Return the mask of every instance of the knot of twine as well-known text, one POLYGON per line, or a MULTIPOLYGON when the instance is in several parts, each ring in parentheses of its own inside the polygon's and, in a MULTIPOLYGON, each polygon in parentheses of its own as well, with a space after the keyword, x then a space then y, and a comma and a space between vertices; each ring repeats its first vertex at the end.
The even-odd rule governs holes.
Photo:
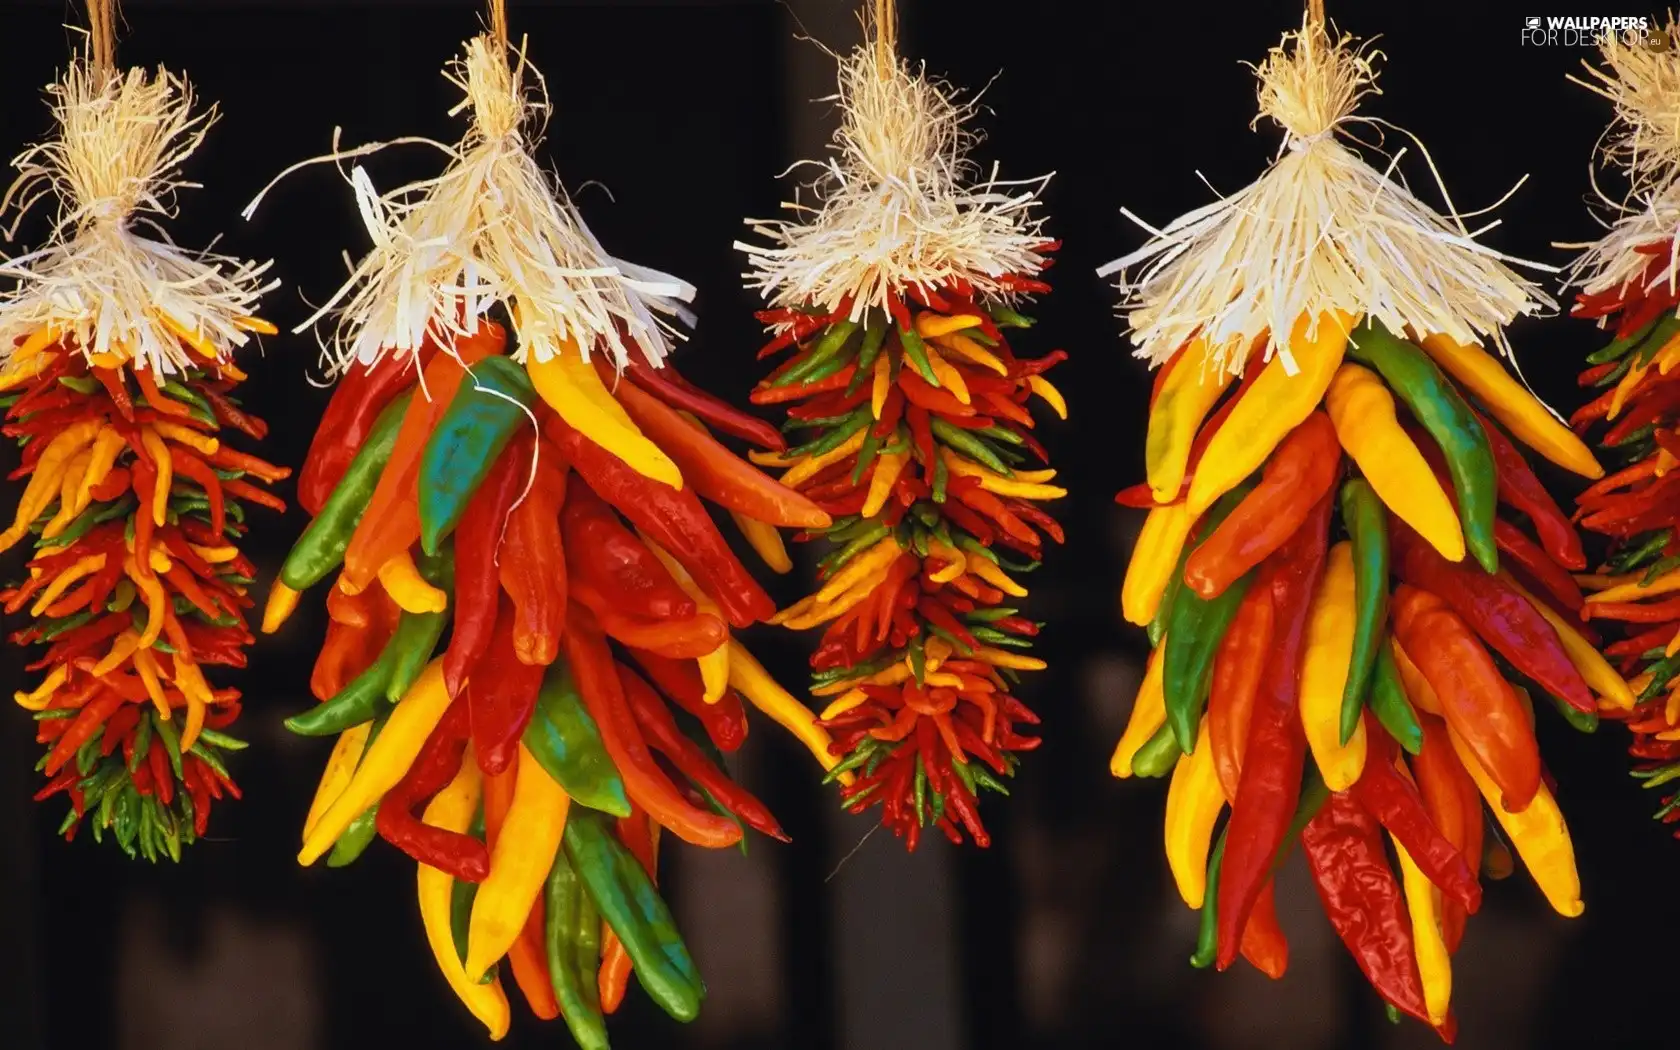
POLYGON ((1376 92, 1374 56, 1352 46, 1346 37, 1333 41, 1325 27, 1308 16, 1300 30, 1287 34, 1254 71, 1260 82, 1258 94, 1259 116, 1272 119, 1285 130, 1288 147, 1302 150, 1332 137, 1338 126, 1350 118, 1364 95, 1376 92))
POLYGON ((474 125, 482 139, 489 142, 519 141, 521 124, 527 105, 519 77, 509 65, 507 49, 494 37, 479 36, 468 44, 464 65, 464 82, 467 104, 472 112, 474 125))

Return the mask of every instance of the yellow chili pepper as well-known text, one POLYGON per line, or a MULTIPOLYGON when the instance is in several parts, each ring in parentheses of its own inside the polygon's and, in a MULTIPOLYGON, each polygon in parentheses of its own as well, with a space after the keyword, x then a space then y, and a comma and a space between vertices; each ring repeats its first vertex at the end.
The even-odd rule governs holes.
POLYGON ((860 582, 872 579, 887 568, 900 554, 901 550, 895 538, 890 534, 873 546, 854 557, 816 592, 816 599, 823 602, 831 601, 860 582))
POLYGON ((1166 803, 1164 831, 1166 857, 1181 898, 1193 910, 1203 906, 1207 885, 1207 866, 1213 828, 1226 803, 1216 770, 1205 716, 1200 724, 1197 743, 1193 752, 1178 759, 1171 780, 1166 803))
POLYGON ((173 460, 167 445, 151 425, 140 427, 141 446, 153 457, 156 474, 153 490, 152 505, 154 524, 159 527, 164 526, 167 519, 168 501, 173 479, 173 460))
POLYGON ((884 453, 878 456, 865 501, 860 512, 863 517, 872 518, 882 511, 891 495, 893 488, 910 459, 909 453, 884 453))
POLYGON ((76 455, 67 465, 61 478, 58 495, 58 509, 52 518, 43 526, 42 537, 46 539, 54 538, 63 533, 77 516, 76 496, 88 469, 90 458, 89 451, 85 450, 76 455))
POLYGON ((153 309, 152 313, 165 328, 207 361, 214 362, 220 356, 215 347, 204 333, 187 328, 185 324, 163 310, 153 309))
POLYGON ((215 438, 180 424, 164 420, 160 420, 151 424, 159 436, 191 449, 205 456, 213 455, 220 449, 219 441, 215 438))
POLYGON ((171 717, 171 711, 167 698, 163 692, 161 672, 153 652, 148 648, 141 648, 137 646, 133 654, 136 670, 142 681, 143 686, 161 719, 168 721, 171 717))
POLYGON ((981 320, 980 316, 967 314, 947 315, 929 311, 918 314, 914 321, 915 330, 924 340, 947 336, 953 333, 980 326, 981 320))
POLYGON ((957 579, 967 571, 967 555, 962 551, 935 539, 928 542, 929 561, 924 569, 930 582, 941 584, 957 579), (944 563, 935 569, 932 559, 938 559, 944 563))
POLYGON ((142 596, 147 613, 146 623, 140 637, 139 648, 148 650, 161 634, 169 606, 168 599, 161 584, 154 574, 141 574, 133 556, 125 558, 124 572, 136 587, 142 596))
POLYGON ((826 706, 818 716, 820 721, 829 721, 855 708, 868 701, 869 697, 862 689, 853 687, 848 689, 843 695, 826 706))
MULTIPOLYGON (((1162 656, 1165 645, 1158 645, 1149 655, 1144 675, 1133 703, 1128 723, 1111 757, 1110 772, 1116 778, 1132 777, 1132 762, 1138 752, 1165 723, 1162 656)), ((1211 752, 1211 748, 1198 744, 1196 752, 1211 752)))
POLYGON ((533 354, 527 362, 527 369, 537 393, 556 411, 567 424, 641 474, 678 490, 684 486, 679 468, 655 443, 646 438, 605 387, 592 365, 584 361, 577 347, 568 341, 564 341, 546 362, 539 362, 533 354))
POLYGON ((1331 548, 1308 617, 1300 676, 1300 711, 1305 736, 1325 783, 1334 792, 1348 789, 1359 779, 1367 756, 1367 741, 1362 721, 1344 746, 1340 741, 1340 723, 1344 689, 1352 655, 1355 620, 1355 570, 1351 541, 1341 541, 1331 548))
MULTIPOLYGON (((700 612, 712 614, 727 623, 727 618, 719 606, 671 554, 638 530, 640 536, 646 546, 666 568, 680 588, 694 600, 700 612)), ((727 632, 725 641, 711 652, 696 659, 703 683, 703 698, 706 703, 716 703, 722 698, 728 687, 728 671, 729 657, 727 632)))
POLYGON ((30 691, 18 691, 14 693, 14 701, 22 708, 32 711, 39 711, 45 709, 58 689, 64 684, 68 677, 69 667, 62 664, 55 667, 35 689, 30 691))
POLYGON ((1669 593, 1680 590, 1680 570, 1673 570, 1659 576, 1648 584, 1642 584, 1644 572, 1630 574, 1616 578, 1624 581, 1607 586, 1603 589, 1586 596, 1585 601, 1590 604, 1609 602, 1619 602, 1636 601, 1669 593))
POLYGON ((36 378, 50 366, 59 356, 55 353, 42 353, 30 358, 20 360, 15 352, 0 368, 0 392, 7 391, 36 378))
POLYGON ((392 711, 381 733, 370 747, 345 790, 323 813, 312 833, 307 836, 298 857, 299 863, 307 867, 328 850, 354 819, 370 805, 374 804, 402 778, 450 703, 450 697, 444 683, 440 660, 433 660, 392 711))
POLYGON ((465 970, 469 978, 476 978, 503 956, 519 936, 542 889, 560 845, 570 803, 569 797, 521 743, 514 791, 504 822, 491 854, 490 871, 474 897, 469 924, 465 970))
POLYGON ((873 418, 879 419, 892 386, 892 364, 888 354, 880 354, 872 366, 871 387, 871 406, 873 418))
POLYGON ((967 405, 971 404, 972 397, 964 379, 959 371, 942 357, 934 347, 925 347, 930 366, 935 376, 939 381, 939 385, 949 390, 961 404, 967 405))
POLYGON ((115 428, 107 426, 101 429, 92 445, 87 468, 75 497, 75 504, 78 513, 91 504, 91 491, 107 478, 121 452, 127 447, 126 439, 115 428))
POLYGON ((354 726, 339 735, 323 771, 304 822, 303 835, 307 837, 329 805, 341 794, 349 782, 366 746, 372 723, 365 722, 354 726))
POLYGON ((1401 866, 1402 884, 1412 928, 1415 958, 1421 979, 1426 1007, 1430 1023, 1437 1026, 1445 1022, 1449 1009, 1452 990, 1451 962, 1440 923, 1439 892, 1419 868, 1399 840, 1391 836, 1401 866))
POLYGON ((1055 470, 1017 472, 1014 477, 1004 477, 964 457, 950 448, 941 446, 940 456, 952 473, 979 478, 982 489, 1001 495, 1031 500, 1046 500, 1062 498, 1067 495, 1067 489, 1042 483, 1055 476, 1055 470))
POLYGON ((60 337, 60 331, 49 325, 35 330, 13 349, 7 359, 8 364, 26 361, 55 343, 60 337))
POLYGON ((769 623, 782 625, 794 630, 805 630, 837 618, 869 597, 876 583, 875 579, 865 579, 831 601, 823 601, 812 595, 770 619, 769 623))
POLYGON ((233 323, 238 329, 264 335, 278 335, 278 328, 271 323, 259 317, 240 315, 233 318, 233 323))
POLYGON ((97 420, 83 420, 62 430, 48 443, 36 465, 18 505, 13 525, 0 534, 0 551, 8 549, 28 534, 30 525, 43 513, 59 493, 63 474, 72 460, 94 441, 103 424, 97 420))
POLYGON ((1613 390, 1610 404, 1605 415, 1606 421, 1613 421, 1619 416, 1634 392, 1641 384, 1650 367, 1650 362, 1635 360, 1613 390))
MULTIPOLYGON (((449 986, 479 1021, 485 1025, 492 1040, 499 1040, 507 1034, 510 1021, 509 1004, 498 979, 484 984, 470 980, 454 946, 451 925, 451 903, 453 880, 447 873, 421 863, 418 867, 417 886, 419 908, 428 944, 449 986)), ((481 791, 481 776, 475 759, 469 754, 452 782, 429 803, 423 814, 423 822, 449 831, 463 833, 467 831, 479 806, 481 791)))
POLYGON ((1536 599, 1502 569, 1500 576, 1503 582, 1523 596, 1529 603, 1555 630, 1567 656, 1590 688, 1613 706, 1625 710, 1631 710, 1638 703, 1635 692, 1624 678, 1576 628, 1544 602, 1536 599))
POLYGON ((405 549, 385 562, 378 570, 378 579, 392 600, 405 612, 418 614, 443 612, 448 606, 448 594, 429 583, 421 576, 409 551, 405 549))
POLYGON ((1155 501, 1162 503, 1176 500, 1185 475, 1193 441, 1204 419, 1235 377, 1226 369, 1203 368, 1202 362, 1206 349, 1206 340, 1199 336, 1179 351, 1179 359, 1172 364, 1149 411, 1145 450, 1146 476, 1155 501))
POLYGON ((1014 652, 983 646, 975 646, 972 657, 996 667, 1014 670, 1033 671, 1044 671, 1048 666, 1044 660, 1014 652))
POLYGON ((222 564, 236 560, 239 556, 239 549, 231 545, 226 545, 211 547, 188 543, 189 548, 206 562, 213 565, 222 564))
POLYGON ((1326 406, 1341 445, 1352 457, 1384 504, 1450 561, 1463 561, 1466 549, 1458 513, 1421 451, 1398 422, 1393 397, 1379 375, 1357 364, 1345 363, 1339 368, 1326 394, 1326 406))
POLYGON ((1348 337, 1358 319, 1352 314, 1331 310, 1319 316, 1315 338, 1309 343, 1306 338, 1309 316, 1302 315, 1288 343, 1298 374, 1287 374, 1282 353, 1274 355, 1207 445, 1192 480, 1188 498, 1190 510, 1197 516, 1262 465, 1278 443, 1317 407, 1342 361, 1348 337))
POLYGON ((1587 445, 1565 424, 1561 422, 1520 383, 1507 372, 1502 362, 1474 344, 1462 344, 1442 334, 1431 334, 1420 345, 1432 359, 1476 396, 1494 417, 1508 428, 1515 437, 1548 460, 1581 476, 1595 479, 1603 476, 1604 471, 1587 445))
POLYGON ((1008 377, 1008 367, 994 354, 971 338, 955 333, 929 340, 943 351, 954 354, 1004 377, 1008 377))
POLYGON ((971 574, 977 576, 985 582, 1012 597, 1026 597, 1030 592, 1011 578, 995 563, 979 554, 969 553, 966 559, 966 569, 971 574))
POLYGON ((302 593, 287 586, 277 578, 272 581, 262 617, 261 628, 262 634, 274 634, 297 608, 302 593))
POLYGON ((744 537, 768 568, 779 574, 786 574, 792 570, 792 562, 779 531, 775 526, 762 522, 736 511, 730 511, 731 516, 744 537))
POLYGON ((214 700, 210 687, 198 665, 181 652, 176 652, 172 658, 174 670, 173 680, 187 701, 186 716, 180 739, 181 750, 190 750, 202 731, 208 707, 214 700))
POLYGON ((826 467, 847 458, 860 449, 867 435, 868 427, 859 430, 837 448, 814 456, 799 457, 791 468, 784 473, 780 479, 783 485, 790 488, 795 488, 815 476, 826 467))
MULTIPOLYGON (((830 752, 831 738, 827 730, 818 724, 812 712, 780 686, 747 650, 736 641, 730 641, 730 684, 752 704, 786 729, 803 744, 826 770, 830 770, 841 760, 830 752)), ((849 786, 853 779, 849 772, 838 778, 843 785, 849 786)))
POLYGON ((113 641, 111 648, 105 656, 93 666, 90 673, 95 679, 111 674, 138 649, 139 633, 132 629, 125 629, 113 641))
POLYGON ((1158 504, 1150 510, 1138 535, 1122 586, 1122 612, 1127 622, 1140 626, 1147 625, 1155 616, 1161 599, 1178 564, 1179 558, 1195 520, 1184 501, 1170 504, 1158 504))
POLYGON ((42 592, 30 610, 30 616, 39 617, 76 582, 103 569, 106 564, 106 554, 100 554, 84 556, 60 572, 42 592))
POLYGON ((1529 806, 1519 813, 1510 813, 1503 808, 1500 792, 1467 744, 1449 726, 1449 735, 1455 751, 1505 832, 1507 839, 1528 868, 1533 879, 1554 909, 1566 917, 1578 917, 1584 910, 1571 839, 1564 819, 1552 793, 1543 782, 1529 806))
POLYGON ((1033 375, 1028 378, 1029 389, 1048 403, 1059 418, 1065 420, 1068 416, 1068 407, 1065 397, 1053 383, 1042 375, 1033 375))

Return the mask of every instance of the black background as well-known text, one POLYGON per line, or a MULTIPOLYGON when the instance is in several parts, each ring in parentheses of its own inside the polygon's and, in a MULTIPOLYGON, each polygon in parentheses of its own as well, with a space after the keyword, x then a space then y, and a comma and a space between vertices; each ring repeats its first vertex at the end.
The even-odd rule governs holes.
MULTIPOLYGON (((1254 62, 1300 15, 1292 3, 1157 4, 914 0, 904 3, 902 46, 956 83, 986 90, 980 158, 1017 177, 1055 169, 1045 203, 1064 248, 1023 353, 1066 347, 1073 357, 1055 372, 1074 417, 1042 435, 1073 494, 1058 508, 1070 539, 1035 580, 1033 611, 1051 622, 1040 649, 1053 665, 1022 693, 1045 717, 1045 748, 1026 762, 1014 798, 985 807, 999 846, 955 858, 956 919, 934 950, 957 953, 959 1046, 986 1047, 1428 1045, 1428 1032, 1391 1030, 1339 948, 1320 971, 1267 987, 1251 974, 1187 974, 1188 921, 1163 922, 1171 894, 1158 840, 1164 785, 1110 780, 1105 761, 1130 696, 1111 672, 1135 675, 1144 640, 1118 621, 1116 595, 1136 518, 1109 498, 1140 475, 1147 374, 1128 354, 1097 266, 1140 242, 1121 205, 1158 224, 1210 197, 1242 186, 1260 171, 1278 142, 1273 127, 1252 132, 1254 62), (1044 942, 1063 973, 1051 1008, 1027 1000, 1044 942), (1325 1020, 1305 1036, 1298 1019, 1308 1014, 1325 1020)), ((290 626, 253 650, 242 731, 254 744, 235 767, 247 800, 217 809, 211 834, 179 867, 128 863, 112 849, 53 840, 62 803, 33 808, 31 721, 14 712, 0 728, 0 951, 16 971, 0 988, 0 1047, 123 1047, 116 931, 137 907, 162 909, 158 966, 190 964, 215 913, 302 930, 317 960, 311 996, 326 1020, 320 1048, 481 1046, 483 1037, 436 976, 412 908, 412 865, 380 846, 346 872, 298 869, 292 843, 326 748, 288 740, 276 721, 307 701, 307 672, 324 623, 308 604, 290 626)), ((787 86, 795 18, 775 3, 514 3, 512 20, 547 77, 556 112, 541 154, 561 172, 608 250, 695 281, 702 326, 678 361, 690 378, 739 403, 760 373, 752 298, 740 288, 740 217, 772 213, 800 126, 828 112, 787 86)), ((250 224, 237 213, 275 171, 326 149, 335 124, 350 144, 405 135, 457 138, 453 91, 435 72, 478 23, 473 3, 131 2, 119 58, 184 71, 224 115, 188 173, 207 187, 183 194, 175 239, 275 262, 283 283, 264 311, 285 330, 329 293, 365 240, 344 185, 325 167, 286 180, 250 224)), ((1656 801, 1629 779, 1617 726, 1584 738, 1543 717, 1542 744, 1575 836, 1588 910, 1571 924, 1550 913, 1523 875, 1493 887, 1457 961, 1463 1046, 1653 1045, 1674 1040, 1669 1028, 1680 848, 1647 818, 1656 801)), ((1529 174, 1485 241, 1521 257, 1556 264, 1568 258, 1551 243, 1590 239, 1588 161, 1608 107, 1566 79, 1588 51, 1520 45, 1521 9, 1501 3, 1331 3, 1341 27, 1380 39, 1392 62, 1364 110, 1419 134, 1464 210, 1485 206, 1529 174)), ((777 960, 781 1005, 772 1022, 726 1040, 740 1047, 911 1046, 895 1015, 834 993, 836 923, 875 921, 869 913, 834 915, 825 878, 838 855, 806 757, 760 722, 749 779, 796 839, 774 852, 779 936, 762 948, 777 960)), ((17 149, 46 130, 40 90, 63 64, 72 14, 63 3, 0 4, 0 150, 17 149)), ((274 426, 264 455, 296 465, 328 396, 305 381, 316 355, 309 337, 283 335, 249 363, 248 402, 274 426)), ((1587 324, 1557 318, 1519 321, 1511 334, 1527 376, 1554 405, 1574 407, 1577 362, 1600 341, 1587 324)), ((620 1047, 702 1045, 634 993, 612 1027, 620 1047)), ((249 548, 269 576, 304 519, 258 517, 249 548)), ((786 683, 797 684, 806 640, 766 631, 752 639, 786 683)), ((380 185, 435 170, 435 153, 413 146, 369 162, 380 185)), ((507 1046, 568 1046, 565 1030, 517 1017, 507 1046)), ((190 1016, 229 1004, 186 1002, 180 1027, 148 1047, 199 1047, 190 1016)), ((1292 935, 1325 939, 1315 905, 1284 916, 1292 935)), ((1401 169, 1426 200, 1439 198, 1414 149, 1401 169)), ((889 981, 905 960, 871 959, 889 981)), ((15 682, 22 662, 9 651, 2 665, 15 682)), ((1635 14, 1631 8, 1538 14, 1635 14)))

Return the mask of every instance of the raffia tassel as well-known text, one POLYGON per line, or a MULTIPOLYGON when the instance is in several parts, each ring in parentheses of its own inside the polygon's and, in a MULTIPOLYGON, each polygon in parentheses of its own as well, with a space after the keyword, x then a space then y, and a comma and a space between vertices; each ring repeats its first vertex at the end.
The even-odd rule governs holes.
POLYGON ((1041 220, 1032 213, 1047 176, 1023 182, 1000 182, 995 169, 983 180, 968 155, 977 137, 963 126, 975 109, 882 47, 861 47, 839 61, 837 100, 843 119, 833 145, 836 156, 816 164, 823 172, 811 187, 817 205, 783 204, 797 219, 748 219, 747 226, 772 244, 735 243, 750 259, 745 281, 777 306, 819 305, 835 312, 849 302, 853 319, 910 285, 932 290, 955 278, 966 279, 978 294, 1008 297, 1005 275, 1036 275, 1043 267, 1041 220))
MULTIPOLYGON (((1627 194, 1617 201, 1598 191, 1599 200, 1614 217, 1604 238, 1589 244, 1560 244, 1556 246, 1583 250, 1566 271, 1569 283, 1587 294, 1603 293, 1645 278, 1652 258, 1645 249, 1654 244, 1669 244, 1669 266, 1651 279, 1653 285, 1680 281, 1680 156, 1680 56, 1672 47, 1658 52, 1608 33, 1600 46, 1603 67, 1583 62, 1589 78, 1569 77, 1572 81, 1608 99, 1614 106, 1614 122, 1600 143, 1599 162, 1624 170, 1629 183, 1627 194)), ((1671 35, 1675 28, 1672 22, 1659 31, 1671 35)))
POLYGON ((43 198, 56 198, 59 206, 45 247, 0 263, 0 276, 17 282, 0 296, 0 357, 9 356, 20 341, 44 332, 72 342, 85 355, 112 355, 147 370, 171 374, 202 363, 189 357, 182 341, 223 362, 262 325, 252 320, 258 298, 278 283, 263 281, 269 266, 175 247, 152 217, 171 217, 175 191, 197 185, 182 179, 179 171, 216 119, 215 107, 195 115, 193 90, 185 80, 161 68, 153 76, 138 68, 111 76, 78 59, 48 91, 57 134, 20 154, 11 162, 19 173, 0 204, 15 211, 6 235, 9 241, 25 215, 43 198), (156 239, 135 231, 143 223, 156 239))
MULTIPOLYGON (((347 174, 373 247, 329 301, 295 330, 302 332, 332 316, 336 325, 324 348, 324 365, 334 375, 356 360, 369 365, 388 353, 414 354, 428 337, 444 348, 477 329, 478 321, 493 304, 503 303, 515 317, 518 340, 514 359, 545 361, 562 352, 604 352, 619 370, 629 363, 633 346, 656 367, 669 352, 675 329, 665 316, 685 324, 693 322, 683 304, 696 290, 683 280, 607 256, 560 185, 545 172, 532 153, 550 110, 541 75, 519 52, 513 54, 482 34, 444 72, 461 91, 472 120, 462 141, 452 146, 430 142, 450 158, 444 173, 381 194, 359 165, 347 174)), ((379 143, 307 161, 297 167, 369 154, 396 143, 379 143)), ((245 209, 248 217, 263 199, 261 194, 245 209)))
MULTIPOLYGON (((1116 275, 1137 356, 1159 365, 1197 334, 1206 337, 1208 366, 1241 372, 1242 355, 1228 352, 1268 333, 1289 333, 1303 314, 1315 319, 1333 311, 1374 316, 1392 329, 1440 333, 1464 343, 1489 339, 1504 349, 1501 329, 1515 317, 1556 307, 1537 285, 1514 272, 1506 263, 1549 269, 1503 255, 1477 242, 1455 212, 1444 218, 1390 176, 1401 155, 1380 172, 1337 139, 1352 123, 1379 124, 1353 112, 1362 97, 1379 93, 1375 83, 1378 54, 1306 21, 1258 65, 1260 117, 1270 117, 1286 131, 1278 158, 1255 183, 1156 229, 1125 209, 1121 212, 1151 234, 1142 248, 1099 269, 1102 276, 1116 275)), ((1295 370, 1288 347, 1267 336, 1266 355, 1280 354, 1287 370, 1295 370)))

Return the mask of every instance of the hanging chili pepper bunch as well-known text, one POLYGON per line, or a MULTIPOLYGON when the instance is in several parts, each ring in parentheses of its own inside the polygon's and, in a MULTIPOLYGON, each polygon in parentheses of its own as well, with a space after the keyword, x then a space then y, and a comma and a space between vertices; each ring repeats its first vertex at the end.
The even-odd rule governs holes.
POLYGON ((49 90, 57 133, 13 161, 20 174, 11 191, 23 211, 43 196, 58 195, 58 210, 47 245, 6 264, 17 284, 0 296, 0 389, 6 390, 4 433, 21 444, 21 464, 10 477, 28 480, 0 547, 29 546, 28 577, 0 594, 10 615, 27 610, 32 622, 10 635, 14 644, 46 646, 27 669, 44 675, 14 697, 38 722, 37 740, 49 748, 37 768, 49 778, 35 799, 66 793, 72 805, 59 830, 69 840, 86 818, 97 841, 109 831, 127 855, 179 860, 181 847, 205 835, 213 801, 240 794, 227 770, 227 753, 246 745, 223 732, 240 714, 240 692, 211 685, 206 667, 245 667, 247 589, 256 570, 238 548, 249 503, 283 511, 285 504, 261 487, 290 473, 227 445, 223 427, 260 440, 267 427, 241 410, 231 392, 244 375, 231 361, 233 349, 272 327, 252 316, 267 267, 186 250, 136 231, 169 212, 181 165, 199 145, 215 114, 195 111, 190 85, 164 70, 113 72, 108 63, 77 59, 49 90))
POLYGON ((840 62, 838 156, 817 188, 822 207, 798 220, 751 223, 773 246, 738 244, 751 258, 749 280, 773 305, 758 316, 774 333, 759 357, 791 349, 791 356, 753 391, 754 403, 791 405, 785 430, 799 433, 793 449, 753 456, 835 519, 827 529, 808 528, 799 538, 828 540, 818 590, 776 616, 787 627, 825 629, 814 656, 814 695, 828 699, 820 723, 835 735, 831 779, 856 771, 840 798, 851 813, 880 805, 881 820, 913 850, 930 825, 958 843, 965 832, 983 847, 990 841, 977 809, 982 788, 1003 793, 1021 752, 1039 745, 1025 730, 1039 720, 1014 694, 1018 671, 1043 669, 1043 661, 1024 653, 1040 628, 1015 606, 1029 593, 1016 578, 1040 564, 1046 539, 1062 542, 1062 529, 1038 504, 1064 495, 1037 439, 1027 401, 1036 394, 1065 418, 1066 402, 1043 373, 1066 356, 1061 350, 1032 361, 1016 357, 1005 333, 1033 323, 1013 308, 1024 296, 1049 290, 1039 278, 1051 251, 1031 210, 1042 182, 969 186, 967 108, 893 53, 891 14, 877 17, 875 41, 840 62))
POLYGON ((1121 493, 1120 503, 1149 510, 1123 586, 1124 616, 1147 629, 1153 649, 1130 720, 1110 763, 1114 776, 1168 777, 1164 848, 1180 896, 1203 917, 1193 965, 1227 967, 1240 955, 1274 978, 1287 968, 1287 944, 1272 903, 1274 872, 1299 841, 1329 919, 1392 1014, 1418 1017, 1452 1040, 1450 957, 1482 896, 1477 874, 1510 866, 1483 821, 1490 812, 1555 910, 1570 917, 1583 910, 1569 835, 1541 766, 1531 694, 1540 692, 1577 728, 1591 728, 1600 703, 1627 703, 1626 686, 1570 623, 1582 600, 1567 570, 1584 566, 1577 536, 1525 462, 1517 442, 1580 474, 1601 474, 1588 449, 1475 342, 1545 302, 1538 290, 1339 142, 1335 132, 1373 83, 1372 56, 1310 22, 1260 65, 1262 111, 1285 127, 1288 148, 1261 181, 1167 226, 1115 269, 1145 264, 1123 284, 1140 357, 1163 360, 1150 407, 1144 483, 1121 493))
POLYGON ((666 360, 671 338, 655 314, 677 315, 693 290, 678 280, 606 257, 571 204, 549 187, 522 127, 547 101, 528 97, 503 41, 482 35, 451 72, 467 96, 474 124, 443 176, 366 203, 376 246, 344 289, 329 369, 342 376, 300 476, 299 500, 315 517, 286 560, 263 622, 275 631, 306 589, 330 578, 328 631, 310 682, 320 704, 286 722, 297 734, 338 737, 305 823, 300 863, 346 864, 379 835, 418 862, 418 899, 429 944, 452 989, 497 1039, 511 1022, 498 971, 504 964, 538 1018, 563 1017, 581 1047, 606 1047, 604 1015, 619 1007, 632 969, 655 1002, 681 1021, 695 1017, 705 988, 654 882, 660 831, 711 849, 741 843, 745 827, 786 840, 772 814, 725 772, 721 753, 738 749, 748 731, 742 696, 802 737, 828 766, 827 735, 730 634, 774 615, 775 605, 731 551, 701 499, 728 510, 767 555, 785 561, 776 527, 824 528, 828 514, 738 458, 710 434, 710 427, 774 450, 786 447, 774 429, 688 386, 666 360))
MULTIPOLYGON (((1586 65, 1592 79, 1579 82, 1613 102, 1618 123, 1604 150, 1604 160, 1624 169, 1631 186, 1626 202, 1608 202, 1618 214, 1606 235, 1579 256, 1570 273, 1580 290, 1572 314, 1596 321, 1615 338, 1590 355, 1579 379, 1583 388, 1600 392, 1570 418, 1578 433, 1591 436, 1613 470, 1577 497, 1579 525, 1609 539, 1608 557, 1596 572, 1579 578, 1588 591, 1581 613, 1584 619, 1617 624, 1617 636, 1604 650, 1629 677, 1638 703, 1625 717, 1635 736, 1629 752, 1640 761, 1634 774, 1655 789, 1680 777, 1680 629, 1680 540, 1674 525, 1680 513, 1680 474, 1669 476, 1680 460, 1680 320, 1674 276, 1678 258, 1674 230, 1680 223, 1680 139, 1675 136, 1672 114, 1680 103, 1680 64, 1671 51, 1659 52, 1611 37, 1602 45, 1603 66, 1586 65)), ((1664 795, 1656 816, 1669 824, 1680 820, 1680 793, 1664 795)))

